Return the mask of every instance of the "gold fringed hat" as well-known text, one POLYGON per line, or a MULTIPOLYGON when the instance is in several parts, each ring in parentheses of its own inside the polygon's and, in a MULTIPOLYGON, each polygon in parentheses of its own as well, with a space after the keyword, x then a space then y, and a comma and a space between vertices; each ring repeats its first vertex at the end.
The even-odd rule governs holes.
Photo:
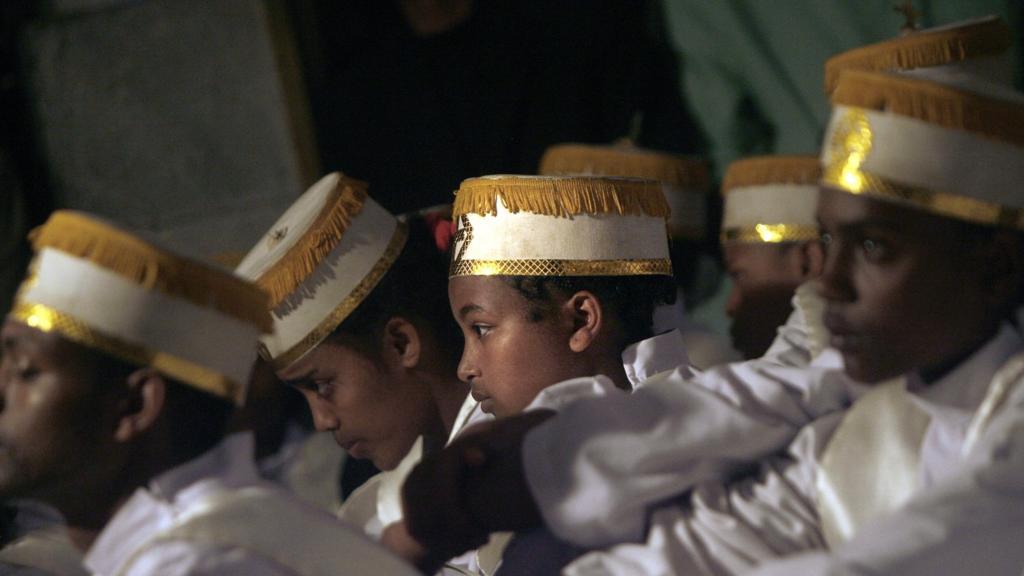
POLYGON ((1012 87, 1014 68, 1009 50, 1012 46, 1012 36, 1008 24, 997 15, 934 28, 912 31, 894 39, 853 49, 831 57, 825 64, 825 94, 831 94, 835 89, 842 70, 856 70, 899 73, 953 86, 986 83, 1012 87))
POLYGON ((269 293, 275 332, 262 338, 260 354, 279 370, 293 363, 315 347, 339 325, 369 294, 400 254, 407 236, 406 227, 369 197, 366 184, 333 172, 324 177, 303 194, 279 219, 245 257, 235 271, 240 275, 252 279, 269 293))
POLYGON ((823 185, 854 194, 864 194, 891 201, 907 204, 930 212, 975 223, 1024 229, 1024 198, 1020 188, 1024 178, 1024 95, 1006 92, 1004 99, 904 76, 856 71, 843 71, 832 97, 833 112, 822 150, 823 185))
POLYGON ((225 271, 174 254, 95 217, 80 212, 58 211, 29 236, 35 253, 28 277, 19 290, 9 317, 39 330, 55 334, 134 364, 150 366, 170 378, 239 404, 243 403, 259 336, 272 328, 265 295, 258 287, 225 271))
POLYGON ((695 240, 703 239, 706 232, 707 196, 710 186, 710 177, 707 163, 700 159, 637 147, 627 142, 611 145, 596 145, 568 143, 551 146, 545 152, 540 163, 539 174, 549 176, 612 176, 641 178, 659 181, 671 210, 668 225, 670 236, 695 240))
POLYGON ((461 184, 452 210, 457 226, 450 277, 499 275, 514 276, 592 276, 671 275, 666 226, 669 208, 659 183, 651 180, 605 177, 563 177, 500 175, 468 179, 461 184))
POLYGON ((815 214, 818 196, 817 187, 821 172, 819 158, 812 156, 762 156, 743 159, 733 162, 728 168, 722 184, 724 203, 721 237, 721 242, 774 243, 812 240, 819 236, 815 214))

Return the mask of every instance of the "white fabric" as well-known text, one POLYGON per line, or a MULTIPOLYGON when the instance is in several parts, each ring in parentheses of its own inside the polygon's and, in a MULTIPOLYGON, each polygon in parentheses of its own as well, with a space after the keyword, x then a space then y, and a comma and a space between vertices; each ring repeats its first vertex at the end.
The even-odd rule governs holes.
POLYGON ((858 387, 843 374, 838 354, 828 350, 812 360, 805 327, 821 320, 803 318, 801 299, 793 300, 796 308, 765 358, 722 366, 694 375, 687 366, 658 376, 653 382, 642 384, 632 395, 616 394, 597 399, 583 399, 564 408, 561 413, 528 433, 523 444, 524 468, 529 485, 549 528, 560 538, 587 548, 643 539, 649 505, 683 492, 698 483, 734 472, 739 464, 767 456, 785 447, 805 424, 822 415, 843 409, 858 387))
POLYGON ((774 567, 766 564, 758 574, 1016 574, 1024 558, 1019 539, 1024 522, 1024 449, 1020 451, 1024 422, 1017 414, 1016 454, 995 454, 993 445, 964 459, 960 451, 970 419, 998 369, 1014 354, 1024 350, 1024 343, 1014 329, 1006 325, 995 338, 914 400, 933 417, 921 449, 921 489, 911 502, 892 515, 866 526, 851 542, 834 551, 835 557, 826 557, 817 514, 815 484, 818 459, 843 417, 843 412, 829 413, 804 427, 786 452, 764 461, 757 474, 731 483, 716 480, 700 484, 689 495, 654 512, 645 544, 622 544, 600 552, 591 553, 566 570, 566 574, 740 574, 763 562, 803 552, 820 551, 797 560, 786 559, 774 567), (992 482, 985 483, 972 468, 979 457, 982 463, 1000 462, 995 468, 983 471, 992 482))
POLYGON ((753 226, 757 224, 784 224, 817 227, 816 212, 818 201, 818 189, 816 185, 778 184, 766 184, 731 188, 725 192, 724 197, 722 228, 726 230, 732 228, 753 226))
MULTIPOLYGON (((398 223, 394 217, 367 196, 360 212, 354 216, 337 246, 326 256, 300 286, 273 310, 274 332, 260 339, 274 359, 291 349, 319 326, 364 279, 377 264, 389 245, 398 223)), ((273 263, 285 255, 277 250, 268 252, 264 240, 257 244, 236 269, 236 273, 246 278, 255 279, 273 263)), ((271 229, 267 236, 273 236, 276 230, 288 230, 285 239, 300 235, 304 230, 289 227, 296 225, 290 210, 271 229)), ((302 223, 309 219, 302 215, 302 223)))
POLYGON ((322 177, 305 192, 280 216, 267 233, 246 255, 237 267, 240 274, 252 278, 259 278, 287 254, 308 231, 328 205, 328 201, 332 192, 336 189, 342 176, 336 172, 322 177))
POLYGON ((44 248, 35 257, 36 280, 27 284, 19 299, 25 303, 44 305, 75 317, 101 333, 147 349, 172 355, 224 375, 241 386, 240 396, 244 398, 249 372, 256 355, 256 347, 259 331, 257 327, 208 307, 203 307, 155 290, 147 290, 123 277, 91 262, 54 249, 44 248))
POLYGON ((692 366, 703 371, 720 364, 742 360, 741 354, 734 350, 726 338, 720 336, 702 324, 692 320, 686 310, 682 290, 679 289, 675 304, 655 307, 653 318, 653 331, 658 334, 677 329, 681 334, 684 349, 692 366))
POLYGON ((347 455, 330 433, 309 431, 295 423, 289 423, 281 446, 278 451, 258 461, 257 466, 262 477, 284 487, 306 502, 333 513, 340 506, 342 499, 340 480, 347 455))
POLYGON ((0 551, 0 574, 7 576, 84 576, 88 573, 83 566, 81 553, 68 538, 63 520, 57 511, 46 505, 36 502, 23 500, 10 502, 5 505, 16 514, 7 529, 10 539, 0 551))
POLYGON ((252 459, 252 437, 247 433, 232 436, 204 455, 156 477, 144 488, 137 490, 108 523, 86 555, 85 565, 98 575, 123 574, 127 576, 193 574, 365 574, 391 570, 398 575, 417 573, 364 537, 320 510, 308 506, 258 478, 252 459), (211 529, 228 511, 246 513, 254 519, 233 533, 211 529), (260 508, 245 509, 246 497, 251 494, 260 508), (226 503, 240 503, 244 506, 230 507, 226 503), (335 556, 343 552, 347 557, 341 560, 335 556), (198 526, 192 534, 187 529, 194 525, 198 526), (254 542, 262 542, 260 547, 250 546, 254 542), (332 547, 324 549, 325 539, 332 547))
MULTIPOLYGON (((836 147, 831 145, 836 129, 845 125, 850 114, 864 114, 872 132, 871 147, 858 167, 865 172, 903 184, 948 193, 1015 208, 1024 208, 1024 199, 1019 193, 1019 183, 1024 181, 1024 148, 977 135, 963 130, 950 129, 901 115, 836 105, 833 109, 832 118, 825 138, 821 156, 822 164, 827 167, 837 162, 846 162, 845 158, 835 158, 836 147)), ((1024 104, 1024 96, 1019 97, 1024 104)))
POLYGON ((893 71, 898 74, 929 81, 994 97, 998 97, 1005 93, 1005 89, 1013 89, 1014 60, 1012 53, 1008 51, 1001 54, 971 59, 944 65, 893 71))
POLYGON ((458 251, 466 248, 461 260, 582 260, 669 259, 666 237, 666 223, 663 218, 643 215, 574 215, 570 217, 556 217, 525 212, 511 213, 500 200, 495 215, 465 214, 472 228, 472 237, 454 248, 458 251))

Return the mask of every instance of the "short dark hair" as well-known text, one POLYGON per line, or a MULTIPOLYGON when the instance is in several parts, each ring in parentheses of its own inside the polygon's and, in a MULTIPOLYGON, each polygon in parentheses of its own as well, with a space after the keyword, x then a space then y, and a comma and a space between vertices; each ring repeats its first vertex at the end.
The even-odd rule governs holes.
POLYGON ((327 340, 350 342, 354 339, 361 346, 361 351, 375 358, 378 350, 372 343, 379 337, 387 319, 400 316, 426 325, 432 333, 445 358, 454 367, 461 353, 461 333, 450 311, 447 288, 448 257, 447 252, 438 248, 431 228, 423 217, 415 216, 408 219, 408 238, 401 253, 377 285, 349 316, 343 320, 327 340))
POLYGON ((538 321, 545 317, 556 303, 556 298, 567 298, 578 291, 589 291, 599 299, 604 310, 611 313, 619 320, 623 332, 620 338, 622 348, 653 335, 653 313, 657 306, 675 303, 676 288, 673 278, 669 276, 572 276, 562 277, 540 276, 504 276, 503 280, 521 294, 533 305, 529 313, 531 321, 538 321))

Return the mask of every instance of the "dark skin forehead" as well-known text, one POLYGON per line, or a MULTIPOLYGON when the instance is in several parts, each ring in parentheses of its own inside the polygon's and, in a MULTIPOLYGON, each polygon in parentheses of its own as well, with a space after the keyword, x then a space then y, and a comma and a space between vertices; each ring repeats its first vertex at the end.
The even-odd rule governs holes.
POLYGON ((957 226, 948 219, 933 215, 918 209, 861 195, 856 195, 823 187, 820 191, 820 197, 817 215, 822 226, 838 232, 851 233, 862 232, 866 230, 878 230, 910 238, 925 238, 935 236, 937 231, 953 229, 957 226))
POLYGON ((81 347, 67 340, 52 332, 45 332, 7 318, 0 332, 0 340, 3 356, 10 354, 20 354, 30 356, 33 360, 46 363, 51 366, 61 366, 87 372, 93 365, 89 354, 81 347))

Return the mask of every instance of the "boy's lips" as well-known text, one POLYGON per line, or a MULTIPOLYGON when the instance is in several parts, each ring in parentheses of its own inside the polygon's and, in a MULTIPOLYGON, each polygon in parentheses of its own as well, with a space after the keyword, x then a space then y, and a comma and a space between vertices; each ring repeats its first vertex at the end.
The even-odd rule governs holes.
POLYGON ((493 413, 493 401, 489 395, 475 388, 471 388, 471 395, 474 400, 478 402, 482 411, 489 414, 493 413))
POLYGON ((827 311, 824 316, 824 323, 830 334, 830 345, 834 348, 843 353, 849 353, 854 352, 860 347, 861 337, 847 321, 838 313, 831 311, 827 311))

